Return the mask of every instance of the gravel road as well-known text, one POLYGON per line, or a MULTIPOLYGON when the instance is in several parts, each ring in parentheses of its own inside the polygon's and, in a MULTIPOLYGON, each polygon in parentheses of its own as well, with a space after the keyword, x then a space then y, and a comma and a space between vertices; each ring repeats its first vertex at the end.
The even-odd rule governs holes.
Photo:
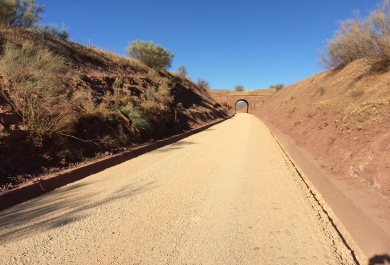
POLYGON ((329 220, 330 210, 316 200, 307 186, 266 128, 257 118, 248 114, 238 114, 233 118, 176 143, 146 154, 35 199, 13 207, 0 213, 0 264, 356 264, 358 260, 340 235, 341 227, 336 228, 329 220))

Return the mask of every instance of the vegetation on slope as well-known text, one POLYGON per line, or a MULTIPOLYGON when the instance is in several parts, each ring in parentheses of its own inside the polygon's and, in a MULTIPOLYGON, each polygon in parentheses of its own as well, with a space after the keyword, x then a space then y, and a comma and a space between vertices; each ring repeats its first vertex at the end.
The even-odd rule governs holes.
POLYGON ((388 69, 390 65, 389 48, 390 24, 389 1, 385 0, 378 10, 373 11, 367 19, 356 18, 342 23, 341 28, 336 34, 334 39, 329 42, 322 60, 332 68, 285 87, 266 100, 257 113, 293 138, 297 144, 307 149, 316 157, 320 158, 323 162, 322 166, 337 176, 356 185, 362 185, 376 192, 384 199, 390 199, 390 74, 388 69))
POLYGON ((333 68, 347 65, 351 62, 359 59, 372 66, 373 65, 383 68, 390 66, 390 0, 384 0, 381 4, 378 9, 371 12, 368 17, 363 19, 356 13, 355 18, 346 20, 340 23, 340 29, 335 33, 334 38, 328 41, 325 51, 321 55, 321 62, 328 67, 333 68))
MULTIPOLYGON (((6 189, 40 174, 58 171, 97 156, 123 151, 134 145, 163 138, 192 128, 217 118, 226 117, 226 111, 200 87, 185 76, 162 69, 150 68, 140 61, 97 48, 91 45, 84 46, 32 28, 16 27, 7 23, 1 23, 0 30, 0 187, 6 189)), ((25 2, 36 4, 33 0, 25 2)))

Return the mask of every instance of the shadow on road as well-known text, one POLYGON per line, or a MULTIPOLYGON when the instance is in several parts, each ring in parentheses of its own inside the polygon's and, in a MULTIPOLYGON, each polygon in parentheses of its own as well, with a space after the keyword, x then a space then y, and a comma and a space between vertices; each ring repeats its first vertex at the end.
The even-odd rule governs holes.
POLYGON ((369 259, 369 265, 387 264, 390 264, 390 256, 388 254, 384 254, 382 255, 376 255, 373 257, 369 259))
POLYGON ((170 145, 163 148, 158 149, 153 152, 157 153, 163 153, 168 152, 174 150, 181 149, 186 146, 195 144, 197 143, 186 141, 181 141, 171 144, 170 145))
POLYGON ((57 228, 82 219, 87 217, 86 210, 97 208, 101 206, 109 204, 117 200, 134 196, 158 188, 153 181, 140 186, 128 185, 117 189, 105 196, 98 196, 102 191, 88 192, 81 192, 80 189, 94 183, 78 184, 72 185, 42 196, 34 200, 31 200, 25 203, 0 213, 0 234, 1 242, 4 243, 14 240, 16 238, 28 238, 30 234, 57 228), (26 226, 26 223, 32 224, 26 226))

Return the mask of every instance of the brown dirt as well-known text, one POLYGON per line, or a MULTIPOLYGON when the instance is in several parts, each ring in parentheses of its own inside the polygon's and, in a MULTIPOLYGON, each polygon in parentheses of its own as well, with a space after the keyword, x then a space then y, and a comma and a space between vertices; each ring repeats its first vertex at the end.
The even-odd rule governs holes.
POLYGON ((290 85, 278 91, 264 102, 255 112, 260 118, 269 122, 293 139, 297 145, 309 151, 314 158, 319 161, 319 166, 335 180, 341 181, 347 190, 354 190, 360 192, 359 197, 366 197, 370 205, 380 197, 382 204, 382 218, 390 219, 390 73, 386 70, 379 71, 360 62, 354 62, 342 69, 327 70, 290 85))
POLYGON ((91 45, 85 46, 73 42, 63 41, 20 28, 0 28, 0 55, 2 45, 8 41, 18 44, 28 41, 32 41, 38 46, 47 47, 54 52, 67 58, 67 75, 58 77, 62 82, 64 87, 72 89, 74 93, 87 89, 93 94, 97 102, 106 101, 106 96, 114 93, 113 85, 115 78, 119 77, 124 81, 122 90, 136 102, 143 98, 147 87, 152 85, 158 87, 164 80, 168 80, 173 99, 168 116, 162 116, 152 121, 155 130, 149 132, 136 129, 123 118, 103 119, 99 117, 84 118, 78 121, 75 127, 73 136, 84 141, 95 139, 103 139, 102 144, 98 147, 74 138, 66 138, 46 139, 40 147, 32 144, 28 137, 28 128, 22 124, 20 119, 12 113, 10 106, 0 97, 0 190, 11 189, 30 179, 66 169, 96 158, 117 153, 140 144, 151 142, 184 132, 227 116, 226 111, 203 89, 187 78, 179 77, 177 73, 164 70, 159 71, 157 77, 152 80, 148 73, 148 68, 136 60, 121 56, 113 52, 100 49, 91 45), (177 109, 179 102, 181 107, 177 109))

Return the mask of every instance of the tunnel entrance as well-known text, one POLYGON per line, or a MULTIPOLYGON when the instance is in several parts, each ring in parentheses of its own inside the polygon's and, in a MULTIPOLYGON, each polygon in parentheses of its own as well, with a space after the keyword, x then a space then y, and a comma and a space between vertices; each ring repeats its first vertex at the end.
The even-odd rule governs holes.
POLYGON ((235 104, 235 113, 240 112, 244 112, 248 113, 249 108, 249 104, 246 100, 242 99, 238 100, 237 100, 235 104))

